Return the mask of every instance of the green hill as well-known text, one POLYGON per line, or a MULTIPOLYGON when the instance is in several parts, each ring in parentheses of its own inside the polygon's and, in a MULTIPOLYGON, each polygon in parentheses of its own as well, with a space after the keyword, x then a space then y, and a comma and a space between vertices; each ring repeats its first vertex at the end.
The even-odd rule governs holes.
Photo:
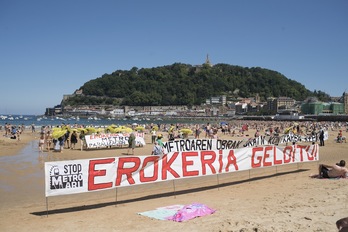
POLYGON ((113 105, 148 106, 171 105, 199 105, 212 96, 225 95, 229 98, 244 97, 252 97, 258 94, 263 102, 269 97, 276 97, 283 96, 290 97, 296 100, 303 100, 310 96, 315 96, 321 98, 326 98, 330 96, 320 91, 314 93, 305 88, 301 83, 287 78, 278 72, 258 67, 249 68, 225 64, 217 64, 213 66, 206 64, 199 66, 195 66, 179 63, 174 64, 160 67, 139 69, 134 67, 130 70, 118 70, 110 74, 105 74, 98 78, 88 81, 80 88, 83 94, 74 96, 64 101, 63 104, 72 106, 86 104, 91 105, 104 104, 113 105))

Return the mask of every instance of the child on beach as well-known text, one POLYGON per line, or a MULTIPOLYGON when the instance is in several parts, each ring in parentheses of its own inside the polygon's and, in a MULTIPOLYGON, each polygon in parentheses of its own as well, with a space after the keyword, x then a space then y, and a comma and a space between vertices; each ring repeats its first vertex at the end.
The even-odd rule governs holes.
POLYGON ((44 133, 40 133, 39 142, 39 151, 42 152, 43 152, 44 149, 45 139, 44 133))

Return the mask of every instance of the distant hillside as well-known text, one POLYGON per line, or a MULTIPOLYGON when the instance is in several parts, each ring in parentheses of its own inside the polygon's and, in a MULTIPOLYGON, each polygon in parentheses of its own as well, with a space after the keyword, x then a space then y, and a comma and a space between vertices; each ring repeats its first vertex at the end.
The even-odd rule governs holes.
POLYGON ((99 104, 141 106, 178 105, 199 105, 212 96, 225 95, 229 98, 244 97, 253 97, 258 93, 262 101, 270 97, 276 97, 283 96, 290 97, 296 100, 303 100, 311 95, 323 100, 329 96, 323 92, 312 92, 307 89, 300 83, 287 78, 278 72, 258 67, 249 68, 225 64, 194 66, 186 64, 174 63, 174 64, 160 67, 139 69, 134 67, 130 70, 118 70, 110 74, 105 74, 101 77, 86 82, 81 88, 83 96, 79 95, 75 96, 64 101, 64 105, 80 105, 84 104, 93 105, 99 104))

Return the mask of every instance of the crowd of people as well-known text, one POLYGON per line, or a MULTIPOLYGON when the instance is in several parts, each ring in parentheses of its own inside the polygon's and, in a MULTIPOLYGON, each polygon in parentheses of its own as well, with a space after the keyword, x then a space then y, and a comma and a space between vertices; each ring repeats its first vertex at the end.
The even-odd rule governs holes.
MULTIPOLYGON (((22 133, 25 129, 25 126, 23 124, 19 126, 13 125, 9 123, 5 123, 4 128, 5 133, 2 135, 5 137, 9 137, 7 138, 14 139, 20 141, 20 137, 22 133)), ((0 130, 2 130, 2 124, 0 127, 0 130)))
MULTIPOLYGON (((310 121, 298 122, 262 121, 245 121, 235 120, 230 122, 210 123, 196 123, 154 124, 152 123, 143 125, 145 132, 151 134, 151 142, 154 146, 159 145, 159 140, 164 139, 169 141, 174 139, 191 138, 198 139, 202 138, 209 139, 218 139, 219 135, 228 135, 232 137, 257 137, 262 135, 269 136, 276 136, 285 133, 292 133, 302 135, 318 135, 318 141, 320 146, 324 146, 324 131, 339 131, 336 140, 339 143, 346 142, 345 137, 341 132, 348 129, 347 123, 335 122, 314 122, 310 121), (181 129, 187 129, 192 132, 190 135, 184 134, 181 129), (255 131, 255 134, 250 135, 248 131, 251 129, 255 131), (167 134, 166 138, 162 135, 167 134)), ((69 128, 64 135, 58 138, 53 138, 52 132, 53 126, 42 126, 41 129, 38 143, 39 151, 49 151, 53 150, 61 152, 65 149, 76 149, 79 142, 81 151, 86 147, 85 139, 85 135, 83 131, 79 132, 75 129, 85 126, 76 124, 72 125, 67 125, 63 124, 56 127, 62 127, 69 128)), ((20 134, 27 128, 23 125, 17 126, 6 123, 4 127, 5 131, 4 136, 13 139, 20 140, 20 134)), ((129 138, 131 142, 129 148, 134 155, 135 141, 129 138)), ((36 133, 34 124, 30 126, 32 133, 36 133)), ((1 131, 3 126, 0 126, 1 131)))
POLYGON ((61 128, 66 131, 65 132, 64 134, 58 137, 54 136, 53 132, 53 128, 50 126, 42 126, 40 132, 38 144, 40 153, 45 151, 50 152, 51 150, 61 152, 65 149, 76 149, 79 140, 81 145, 80 148, 82 151, 85 144, 84 139, 85 139, 85 135, 83 131, 82 131, 78 134, 76 129, 73 128, 77 127, 76 128, 79 126, 75 125, 72 127, 69 126, 64 124, 60 126, 56 126, 61 128))

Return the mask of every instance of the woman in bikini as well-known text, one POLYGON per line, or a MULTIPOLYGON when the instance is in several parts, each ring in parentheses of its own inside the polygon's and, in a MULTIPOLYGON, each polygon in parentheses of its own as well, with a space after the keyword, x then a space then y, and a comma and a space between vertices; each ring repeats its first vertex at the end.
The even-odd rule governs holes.
POLYGON ((51 131, 47 131, 45 141, 46 139, 46 144, 47 150, 49 153, 52 143, 52 136, 51 131))

